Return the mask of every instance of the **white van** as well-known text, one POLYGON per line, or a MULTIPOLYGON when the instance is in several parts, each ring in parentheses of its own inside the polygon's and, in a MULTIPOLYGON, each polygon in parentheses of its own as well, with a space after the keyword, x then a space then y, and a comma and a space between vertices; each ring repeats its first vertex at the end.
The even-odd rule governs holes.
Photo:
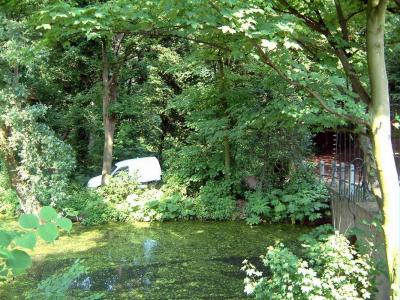
MULTIPOLYGON (((126 172, 140 183, 146 183, 154 181, 161 181, 161 168, 158 159, 155 157, 145 157, 143 158, 138 158, 126 160, 119 162, 117 162, 111 172, 111 176, 114 176, 121 172, 126 172)), ((101 175, 89 179, 87 186, 90 188, 96 188, 101 186, 101 175)))

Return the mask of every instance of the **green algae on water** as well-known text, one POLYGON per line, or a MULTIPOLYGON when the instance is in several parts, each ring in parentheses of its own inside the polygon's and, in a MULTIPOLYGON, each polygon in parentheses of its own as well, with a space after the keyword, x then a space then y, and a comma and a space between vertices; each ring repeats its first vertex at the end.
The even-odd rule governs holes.
POLYGON ((243 260, 247 258, 256 265, 260 265, 259 255, 265 254, 267 247, 279 240, 295 249, 299 235, 309 232, 309 228, 296 225, 263 225, 251 227, 241 222, 207 222, 189 221, 181 222, 118 224, 90 227, 76 226, 70 235, 63 235, 53 244, 40 243, 33 253, 34 263, 30 270, 6 287, 0 288, 0 299, 20 299, 24 292, 34 289, 41 280, 71 265, 78 258, 83 259, 85 266, 89 267, 90 272, 76 281, 70 288, 71 299, 79 299, 80 293, 105 292, 105 299, 247 299, 243 291, 243 281, 245 274, 240 271, 243 260))

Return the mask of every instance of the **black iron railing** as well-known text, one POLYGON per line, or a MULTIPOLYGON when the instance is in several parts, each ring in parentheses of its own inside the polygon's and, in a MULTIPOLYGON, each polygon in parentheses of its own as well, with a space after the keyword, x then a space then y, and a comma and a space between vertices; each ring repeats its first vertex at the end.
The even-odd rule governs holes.
POLYGON ((332 162, 328 167, 325 161, 321 160, 319 163, 319 173, 320 179, 324 181, 330 188, 337 192, 340 198, 345 198, 351 201, 357 202, 368 201, 370 194, 367 181, 366 180, 364 164, 362 159, 357 158, 348 163, 332 161, 332 162))

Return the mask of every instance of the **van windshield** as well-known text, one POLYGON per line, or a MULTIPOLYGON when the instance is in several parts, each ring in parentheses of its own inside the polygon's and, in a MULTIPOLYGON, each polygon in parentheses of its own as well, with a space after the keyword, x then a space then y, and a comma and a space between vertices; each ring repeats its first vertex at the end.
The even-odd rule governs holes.
POLYGON ((128 173, 129 171, 129 167, 127 166, 123 167, 122 167, 111 173, 113 177, 114 176, 115 176, 123 172, 124 172, 128 173))
POLYGON ((117 170, 117 166, 116 165, 112 167, 110 174, 112 174, 117 170))

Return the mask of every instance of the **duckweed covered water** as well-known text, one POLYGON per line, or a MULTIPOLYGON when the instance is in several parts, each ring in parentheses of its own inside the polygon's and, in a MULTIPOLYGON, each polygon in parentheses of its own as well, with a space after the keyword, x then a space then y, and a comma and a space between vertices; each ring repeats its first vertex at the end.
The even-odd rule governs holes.
POLYGON ((296 239, 302 234, 308 232, 310 228, 294 225, 263 225, 251 227, 241 222, 170 222, 155 224, 142 223, 109 225, 92 227, 75 226, 72 234, 63 236, 52 245, 42 243, 33 251, 34 264, 27 274, 20 277, 16 281, 0 290, 0 299, 23 299, 24 292, 35 288, 40 281, 70 265, 78 258, 84 259, 84 265, 90 267, 90 272, 75 282, 70 289, 72 294, 82 291, 104 292, 106 299, 246 299, 243 289, 244 273, 239 270, 245 257, 259 266, 259 256, 265 253, 268 246, 280 240, 295 250, 297 245, 296 239))

